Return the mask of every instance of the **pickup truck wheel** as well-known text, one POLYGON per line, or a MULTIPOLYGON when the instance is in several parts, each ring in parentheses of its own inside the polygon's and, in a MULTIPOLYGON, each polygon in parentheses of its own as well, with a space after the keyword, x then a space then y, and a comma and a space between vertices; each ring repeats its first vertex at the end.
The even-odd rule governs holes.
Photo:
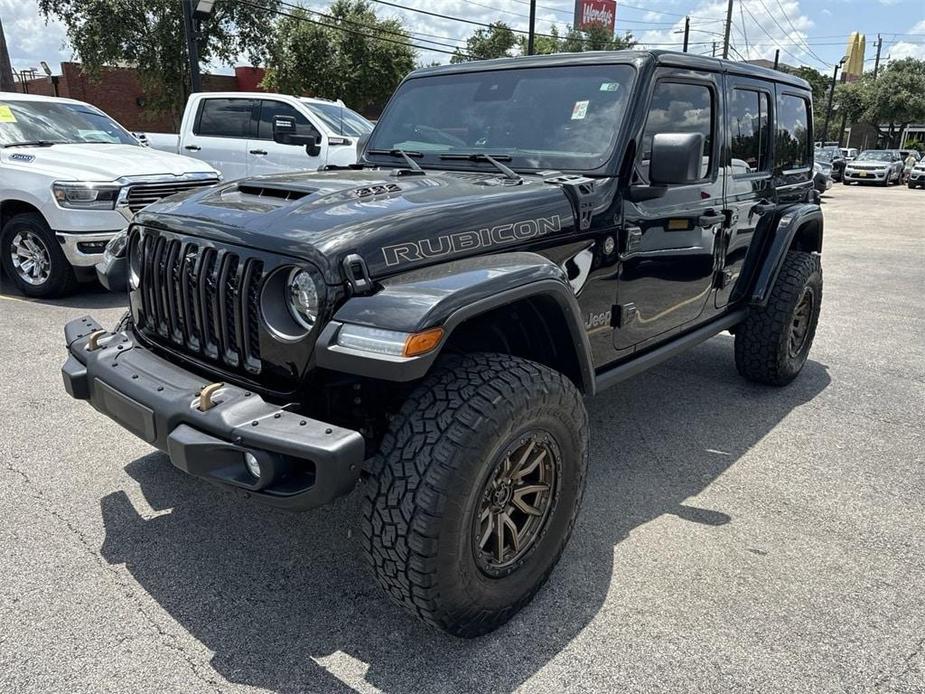
POLYGON ((821 264, 818 255, 806 252, 789 251, 765 307, 751 307, 747 317, 735 332, 735 359, 738 372, 749 380, 774 385, 785 385, 795 378, 804 365, 813 341, 819 316, 823 288, 821 264))
POLYGON ((1 263, 4 271, 12 279, 23 294, 38 298, 50 298, 68 293, 76 287, 77 279, 54 234, 40 215, 33 213, 24 213, 13 216, 4 226, 0 234, 1 263))
POLYGON ((588 456, 588 421, 581 395, 569 379, 553 370, 527 360, 500 354, 470 354, 445 358, 415 390, 392 421, 367 478, 362 532, 365 553, 377 580, 392 599, 429 624, 461 637, 473 637, 489 632, 507 621, 534 596, 555 566, 574 525, 582 495, 588 456))

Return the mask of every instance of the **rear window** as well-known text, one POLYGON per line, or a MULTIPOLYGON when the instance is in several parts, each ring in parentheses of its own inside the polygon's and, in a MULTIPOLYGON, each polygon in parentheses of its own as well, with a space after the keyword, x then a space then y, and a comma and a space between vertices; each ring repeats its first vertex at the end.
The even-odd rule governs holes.
POLYGON ((810 113, 808 101, 801 97, 783 94, 778 101, 777 118, 776 152, 778 165, 784 170, 789 170, 805 168, 809 166, 810 158, 810 113))
POLYGON ((256 101, 251 99, 221 98, 203 100, 195 134, 202 136, 245 138, 253 136, 256 123, 255 111, 256 101))

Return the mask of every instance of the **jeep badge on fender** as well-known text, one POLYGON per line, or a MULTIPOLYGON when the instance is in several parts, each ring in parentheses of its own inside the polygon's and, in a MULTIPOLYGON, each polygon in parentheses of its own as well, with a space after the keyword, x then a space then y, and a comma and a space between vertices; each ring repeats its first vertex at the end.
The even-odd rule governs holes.
POLYGON ((130 311, 110 332, 88 316, 66 324, 65 388, 163 452, 183 471, 282 509, 303 510, 329 503, 363 481, 360 542, 377 581, 396 602, 435 627, 466 638, 486 633, 507 621, 537 593, 563 553, 579 509, 588 462, 589 426, 584 399, 723 331, 733 332, 735 367, 749 380, 781 386, 798 376, 811 349, 821 306, 823 218, 813 186, 813 119, 809 84, 790 74, 688 54, 642 50, 515 58, 426 68, 413 72, 399 85, 355 166, 238 180, 152 205, 139 214, 109 268, 128 288, 130 311))

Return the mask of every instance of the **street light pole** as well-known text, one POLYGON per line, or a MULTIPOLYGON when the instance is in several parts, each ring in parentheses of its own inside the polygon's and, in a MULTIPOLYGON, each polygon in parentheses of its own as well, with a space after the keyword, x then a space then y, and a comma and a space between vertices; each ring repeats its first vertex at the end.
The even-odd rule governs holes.
POLYGON ((198 38, 196 28, 196 23, 193 16, 193 7, 192 0, 182 0, 183 20, 184 30, 187 47, 187 53, 190 76, 190 87, 192 93, 201 92, 201 80, 198 49, 198 38))
POLYGON ((685 19, 684 33, 683 46, 683 52, 688 53, 689 38, 690 24, 690 20, 689 16, 686 16, 685 19))
POLYGON ((838 71, 848 58, 844 56, 840 62, 835 65, 833 75, 832 82, 830 86, 822 139, 824 143, 828 136, 828 129, 832 108, 835 85, 836 85, 838 71))
POLYGON ((536 0, 530 0, 529 17, 528 45, 527 50, 528 55, 534 55, 535 31, 536 0))
POLYGON ((723 59, 728 59, 729 51, 730 36, 733 6, 733 0, 728 0, 723 47, 723 59))

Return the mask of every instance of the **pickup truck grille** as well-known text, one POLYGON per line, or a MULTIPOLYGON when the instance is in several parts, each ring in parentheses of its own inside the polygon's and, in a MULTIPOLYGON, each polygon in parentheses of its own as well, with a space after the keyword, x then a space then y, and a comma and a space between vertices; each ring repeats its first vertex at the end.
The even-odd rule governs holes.
POLYGON ((199 179, 201 180, 174 181, 143 183, 129 185, 126 196, 126 202, 133 215, 149 205, 169 196, 192 189, 211 186, 217 183, 219 179, 199 179))
POLYGON ((140 259, 140 279, 137 294, 140 298, 140 329, 159 341, 193 355, 250 374, 259 374, 262 367, 260 348, 259 304, 261 284, 266 274, 263 260, 243 256, 231 250, 146 229, 142 233, 135 231, 130 240, 130 251, 140 259))

